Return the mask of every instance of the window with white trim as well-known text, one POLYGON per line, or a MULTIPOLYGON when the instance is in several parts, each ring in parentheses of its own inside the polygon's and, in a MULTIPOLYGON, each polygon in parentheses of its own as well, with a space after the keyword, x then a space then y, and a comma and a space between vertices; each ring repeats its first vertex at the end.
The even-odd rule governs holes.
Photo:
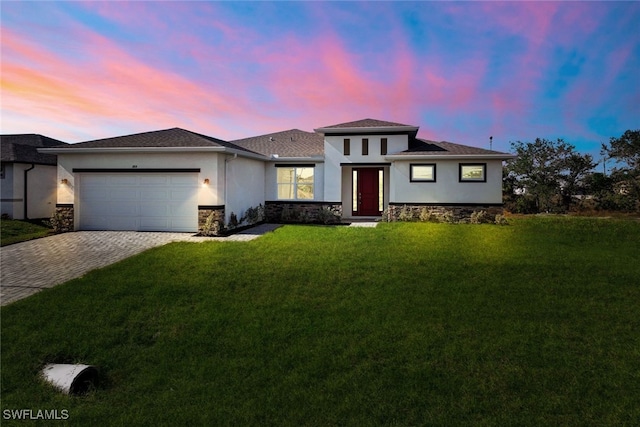
POLYGON ((314 167, 310 166, 279 166, 277 169, 277 195, 279 200, 314 200, 314 167))

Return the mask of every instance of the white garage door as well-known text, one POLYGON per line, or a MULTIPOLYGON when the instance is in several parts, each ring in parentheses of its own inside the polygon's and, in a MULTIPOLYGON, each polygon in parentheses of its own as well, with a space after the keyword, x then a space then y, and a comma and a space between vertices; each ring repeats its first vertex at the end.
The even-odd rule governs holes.
POLYGON ((197 201, 198 175, 194 173, 85 173, 80 176, 80 184, 79 229, 84 230, 113 230, 197 232, 197 201))

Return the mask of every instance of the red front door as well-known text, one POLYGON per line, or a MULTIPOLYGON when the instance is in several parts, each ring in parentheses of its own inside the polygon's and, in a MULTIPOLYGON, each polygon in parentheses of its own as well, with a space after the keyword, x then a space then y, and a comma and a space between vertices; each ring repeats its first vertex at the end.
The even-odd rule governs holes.
POLYGON ((379 168, 355 168, 357 183, 354 187, 357 196, 356 211, 352 214, 360 216, 377 216, 381 214, 380 206, 381 200, 380 176, 383 170, 379 168))

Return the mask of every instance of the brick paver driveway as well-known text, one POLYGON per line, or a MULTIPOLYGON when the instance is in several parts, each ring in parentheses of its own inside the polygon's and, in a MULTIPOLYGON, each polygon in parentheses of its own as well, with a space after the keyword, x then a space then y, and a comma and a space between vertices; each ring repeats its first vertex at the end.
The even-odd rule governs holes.
POLYGON ((217 238, 194 237, 192 233, 128 232, 104 231, 83 231, 61 234, 7 246, 0 249, 0 304, 5 305, 33 294, 39 291, 81 276, 94 269, 106 266, 151 248, 176 241, 202 242, 209 240, 234 241, 247 241, 258 237, 266 232, 275 229, 278 225, 264 224, 227 237, 217 238))

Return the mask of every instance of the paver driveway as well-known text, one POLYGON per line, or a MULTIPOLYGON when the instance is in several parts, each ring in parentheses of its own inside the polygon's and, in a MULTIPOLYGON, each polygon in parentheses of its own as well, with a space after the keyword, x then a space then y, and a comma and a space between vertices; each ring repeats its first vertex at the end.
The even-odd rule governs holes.
POLYGON ((272 224, 264 224, 227 237, 196 237, 191 233, 131 232, 103 231, 83 231, 61 234, 7 246, 0 249, 0 304, 5 305, 33 294, 45 288, 49 288, 85 274, 91 270, 109 265, 153 247, 176 241, 203 242, 209 240, 234 241, 245 241, 254 239, 265 233, 279 227, 272 224))

